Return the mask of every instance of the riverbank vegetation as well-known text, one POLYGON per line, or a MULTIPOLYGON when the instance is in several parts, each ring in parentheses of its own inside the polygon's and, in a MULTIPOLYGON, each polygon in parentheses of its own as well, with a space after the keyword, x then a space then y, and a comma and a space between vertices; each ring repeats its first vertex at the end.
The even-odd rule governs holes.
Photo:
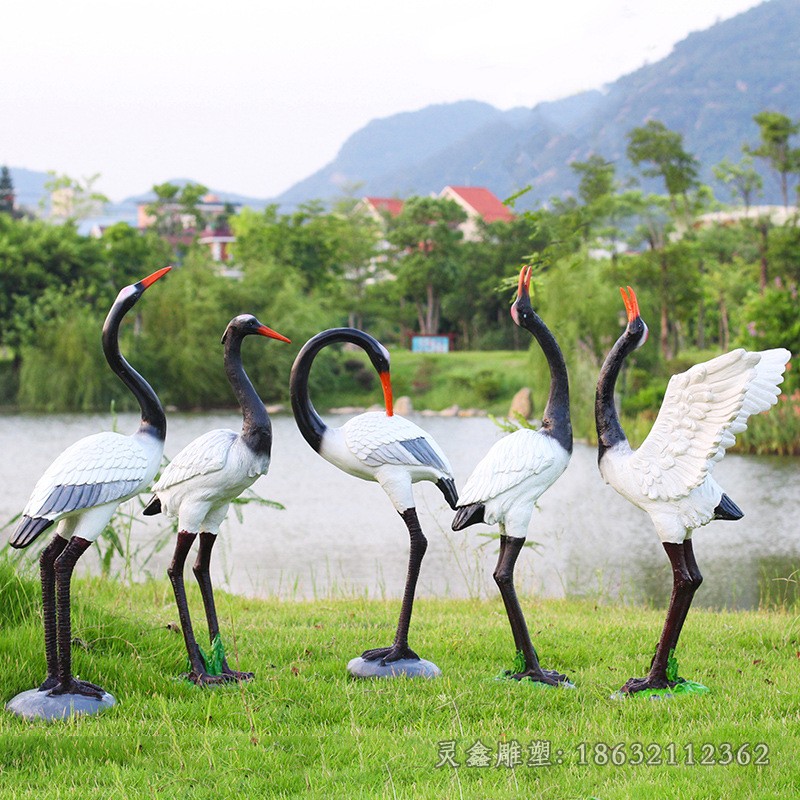
MULTIPOLYGON (((159 224, 143 232, 118 223, 95 238, 79 235, 74 220, 59 224, 0 212, 0 407, 28 411, 83 411, 130 406, 130 399, 105 366, 98 342, 103 317, 118 288, 177 258, 178 267, 138 306, 134 321, 123 329, 123 351, 155 387, 166 405, 177 409, 220 408, 234 402, 221 367, 218 338, 231 316, 247 310, 294 340, 290 347, 274 343, 246 347, 247 368, 266 403, 287 403, 289 365, 304 340, 325 327, 353 324, 374 333, 393 350, 396 394, 409 394, 416 408, 476 407, 502 415, 519 387, 531 386, 537 408, 543 408, 548 382, 547 366, 536 345, 512 323, 508 311, 521 263, 534 263, 533 303, 560 341, 570 371, 575 435, 594 440, 593 396, 601 361, 625 324, 617 285, 635 287, 652 340, 630 358, 618 386, 622 411, 633 438, 641 438, 653 420, 670 375, 734 347, 800 349, 800 227, 796 208, 753 207, 765 179, 775 178, 791 189, 797 173, 796 125, 782 115, 766 111, 754 118, 753 138, 740 162, 717 165, 718 184, 739 210, 726 213, 709 188, 697 183, 698 165, 679 134, 654 121, 629 133, 628 159, 641 171, 641 187, 619 184, 614 165, 597 153, 573 164, 579 191, 510 220, 478 225, 477 234, 466 239, 459 228, 466 215, 451 199, 409 198, 399 213, 375 220, 351 196, 329 208, 315 201, 284 214, 275 206, 204 221, 197 205, 201 187, 183 188, 179 219, 169 216, 164 185, 150 211, 159 224), (183 218, 233 229, 235 278, 212 259, 207 247, 184 236, 176 247, 174 225, 183 218), (456 352, 443 356, 407 353, 412 334, 449 334, 456 352)), ((377 384, 357 353, 323 354, 312 375, 314 396, 322 406, 368 405, 378 397, 377 384)), ((779 409, 753 421, 740 446, 749 452, 800 453, 800 377, 789 369, 779 409)))
MULTIPOLYGON (((367 646, 389 642, 394 629, 397 602, 340 597, 299 604, 218 594, 219 612, 231 634, 228 648, 232 664, 257 673, 253 683, 202 690, 178 679, 185 657, 170 585, 164 580, 129 586, 102 579, 76 580, 73 595, 74 665, 78 674, 111 690, 119 705, 100 716, 59 724, 31 724, 0 713, 0 795, 12 797, 285 797, 412 798, 529 796, 566 798, 697 797, 795 797, 800 743, 795 674, 800 640, 797 605, 734 613, 692 610, 681 645, 680 672, 711 687, 711 694, 661 700, 610 700, 611 692, 646 667, 663 609, 627 608, 590 600, 525 600, 542 659, 569 674, 578 688, 558 691, 493 678, 512 663, 508 626, 500 600, 421 600, 415 605, 414 646, 444 670, 437 680, 353 681, 346 676, 346 661, 367 646)), ((0 568, 0 684, 3 701, 40 682, 44 665, 37 583, 1 563, 0 568)), ((189 586, 192 608, 202 607, 198 590, 189 586)))

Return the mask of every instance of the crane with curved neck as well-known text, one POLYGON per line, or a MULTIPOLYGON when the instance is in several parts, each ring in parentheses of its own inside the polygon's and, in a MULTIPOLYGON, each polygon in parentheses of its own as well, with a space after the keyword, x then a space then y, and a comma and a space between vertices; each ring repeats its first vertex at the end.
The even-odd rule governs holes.
POLYGON ((293 364, 290 380, 291 403, 296 422, 301 433, 312 448, 319 453, 325 433, 329 429, 316 410, 310 398, 309 389, 309 379, 312 363, 321 350, 330 345, 337 343, 347 343, 356 345, 366 352, 374 368, 378 374, 383 388, 384 402, 387 416, 393 416, 393 401, 390 374, 390 356, 382 344, 365 332, 352 328, 335 328, 321 332, 313 337, 304 345, 293 364))
POLYGON ((406 524, 410 539, 410 549, 407 575, 400 615, 393 646, 367 650, 347 666, 355 676, 429 675, 438 674, 438 667, 418 657, 408 646, 408 634, 417 580, 427 544, 416 513, 412 484, 422 480, 434 482, 453 508, 457 499, 451 468, 445 454, 431 436, 412 422, 393 413, 389 352, 377 340, 362 331, 351 328, 338 328, 320 332, 303 346, 292 367, 290 386, 292 406, 298 428, 310 446, 324 458, 348 474, 379 483, 406 524), (365 351, 380 378, 383 390, 385 411, 360 414, 338 429, 327 426, 315 409, 309 395, 309 375, 314 358, 324 347, 338 342, 355 344, 365 351))

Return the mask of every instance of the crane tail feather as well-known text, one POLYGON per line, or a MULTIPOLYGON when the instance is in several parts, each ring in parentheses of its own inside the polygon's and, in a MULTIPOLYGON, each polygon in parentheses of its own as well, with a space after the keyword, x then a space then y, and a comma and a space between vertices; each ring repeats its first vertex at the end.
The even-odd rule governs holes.
POLYGON ((23 516, 9 542, 11 547, 19 549, 27 547, 43 532, 53 524, 53 520, 41 517, 33 517, 23 516))
POLYGON ((460 530, 471 525, 484 522, 484 517, 485 507, 483 503, 474 503, 469 505, 458 508, 457 512, 451 526, 454 531, 460 530))
POLYGON ((456 488, 455 481, 451 478, 441 478, 436 482, 436 486, 440 489, 451 509, 456 510, 458 501, 458 493, 456 488))
POLYGON ((143 515, 148 516, 156 515, 161 513, 162 509, 161 502, 158 496, 154 496, 146 507, 142 511, 143 515))
POLYGON ((737 520, 742 518, 744 514, 738 506, 732 501, 730 497, 723 493, 720 502, 714 511, 714 515, 713 519, 724 520, 737 520))

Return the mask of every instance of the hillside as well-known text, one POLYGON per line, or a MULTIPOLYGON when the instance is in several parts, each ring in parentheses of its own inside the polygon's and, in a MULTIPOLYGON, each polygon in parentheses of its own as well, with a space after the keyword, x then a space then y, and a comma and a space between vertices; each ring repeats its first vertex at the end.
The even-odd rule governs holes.
MULTIPOLYGON (((568 164, 596 152, 617 163, 621 177, 632 172, 625 155, 626 132, 654 117, 684 135, 686 147, 698 157, 703 167, 702 180, 713 184, 711 167, 724 157, 739 160, 743 141, 755 142, 759 132, 751 117, 766 108, 800 117, 800 5, 799 0, 769 0, 759 6, 701 32, 693 33, 675 47, 669 56, 621 78, 600 91, 588 92, 531 108, 500 111, 484 103, 466 102, 434 106, 373 121, 349 138, 334 161, 277 197, 278 202, 292 204, 313 198, 330 198, 340 193, 343 186, 361 183, 363 194, 387 195, 438 192, 446 184, 485 185, 504 198, 529 185, 533 187, 523 203, 528 206, 575 190, 577 181, 568 164)), ((777 186, 765 180, 766 201, 778 201, 777 186)))

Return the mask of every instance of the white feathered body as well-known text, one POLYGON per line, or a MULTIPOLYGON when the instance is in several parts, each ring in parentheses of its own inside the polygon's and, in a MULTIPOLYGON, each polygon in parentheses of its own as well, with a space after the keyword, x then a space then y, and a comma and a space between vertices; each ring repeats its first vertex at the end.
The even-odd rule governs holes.
POLYGON ((752 353, 739 349, 693 367, 671 378, 658 416, 648 437, 635 452, 625 440, 606 451, 599 462, 600 472, 607 483, 628 500, 649 514, 662 542, 679 543, 690 537, 692 530, 711 521, 724 492, 712 476, 713 467, 735 442, 735 436, 745 430, 748 417, 767 410, 777 402, 785 366, 791 355, 785 348, 752 353))
POLYGON ((458 508, 477 503, 484 504, 484 522, 491 524, 499 523, 504 534, 516 538, 525 538, 536 501, 563 473, 570 461, 570 453, 550 435, 540 430, 536 431, 522 428, 512 433, 495 443, 471 474, 459 496, 458 508))
POLYGON ((160 500, 163 513, 178 521, 179 530, 196 533, 205 532, 217 534, 227 514, 230 503, 269 470, 270 455, 257 453, 247 446, 240 435, 231 430, 220 429, 208 432, 189 443, 168 465, 153 488, 153 492, 160 500))
POLYGON ((414 423, 398 415, 388 416, 382 412, 368 412, 353 418, 339 428, 326 428, 319 452, 327 460, 347 473, 366 480, 377 481, 386 492, 396 509, 401 512, 414 507, 412 484, 424 480, 435 482, 441 479, 452 479, 452 469, 443 451, 431 436, 414 423))
POLYGON ((120 504, 147 488, 157 473, 164 447, 163 440, 147 432, 140 431, 130 437, 114 432, 103 432, 83 438, 62 452, 39 479, 23 511, 23 516, 50 520, 58 523, 57 533, 64 538, 79 536, 89 541, 96 541, 120 504))

